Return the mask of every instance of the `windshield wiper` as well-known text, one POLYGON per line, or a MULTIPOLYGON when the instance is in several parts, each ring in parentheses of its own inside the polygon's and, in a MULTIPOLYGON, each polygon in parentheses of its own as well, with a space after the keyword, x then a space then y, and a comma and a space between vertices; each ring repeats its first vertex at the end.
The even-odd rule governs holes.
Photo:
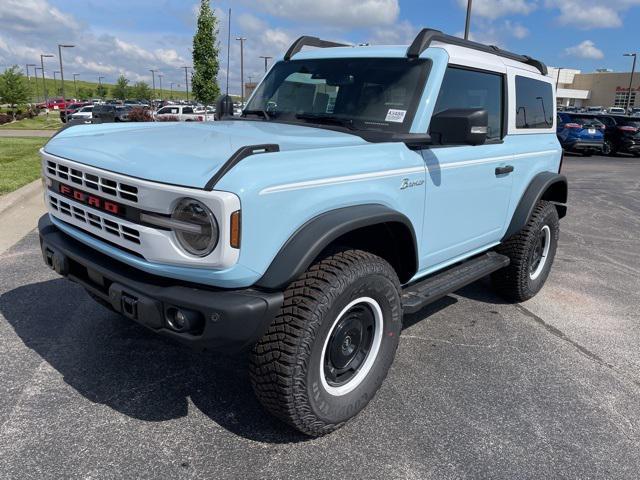
POLYGON ((271 117, 267 111, 263 109, 255 109, 253 110, 243 110, 242 115, 243 116, 247 115, 248 114, 260 115, 264 117, 266 121, 271 119, 271 117))
POLYGON ((309 120, 313 122, 337 125, 346 127, 351 130, 355 130, 356 128, 352 119, 349 119, 338 117, 331 115, 321 114, 303 113, 299 113, 295 115, 297 119, 309 120))

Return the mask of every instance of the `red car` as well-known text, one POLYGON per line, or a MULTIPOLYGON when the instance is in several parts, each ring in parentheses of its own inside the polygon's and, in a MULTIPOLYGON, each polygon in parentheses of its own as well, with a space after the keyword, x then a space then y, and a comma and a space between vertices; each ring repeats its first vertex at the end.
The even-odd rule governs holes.
POLYGON ((62 98, 51 98, 47 100, 46 104, 43 102, 37 105, 40 108, 44 108, 57 110, 60 109, 64 109, 65 104, 71 104, 76 100, 71 99, 67 99, 66 101, 62 98))
POLYGON ((60 114, 60 118, 63 123, 66 123, 66 118, 71 116, 74 112, 75 113, 83 107, 92 104, 89 102, 72 102, 68 99, 67 102, 66 116, 64 106, 60 107, 59 110, 60 114))

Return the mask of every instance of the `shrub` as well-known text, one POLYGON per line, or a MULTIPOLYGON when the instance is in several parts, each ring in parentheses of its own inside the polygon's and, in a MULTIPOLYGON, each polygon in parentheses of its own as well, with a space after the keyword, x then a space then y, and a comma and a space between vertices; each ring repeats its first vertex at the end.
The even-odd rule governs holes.
POLYGON ((1 113, 0 114, 0 125, 8 123, 12 121, 12 116, 7 114, 1 113))
POLYGON ((128 115, 129 121, 134 122, 145 122, 152 121, 152 117, 149 110, 141 107, 136 107, 131 110, 128 115))

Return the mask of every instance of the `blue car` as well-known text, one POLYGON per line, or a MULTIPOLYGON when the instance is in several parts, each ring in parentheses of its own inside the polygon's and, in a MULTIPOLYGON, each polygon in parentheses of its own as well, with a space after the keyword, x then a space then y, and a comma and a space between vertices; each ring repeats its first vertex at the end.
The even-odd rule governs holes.
POLYGON ((589 156, 595 153, 601 153, 603 149, 605 125, 596 118, 590 116, 566 112, 561 112, 557 114, 557 135, 563 149, 570 152, 580 153, 585 156, 589 156))
POLYGON ((321 436, 342 426, 373 398, 391 366, 401 334, 403 313, 413 313, 472 282, 491 274, 496 290, 512 303, 530 299, 542 289, 553 265, 562 217, 567 213, 567 179, 560 173, 562 150, 556 136, 554 83, 540 60, 423 29, 409 46, 346 46, 308 36, 301 37, 272 66, 239 115, 234 115, 234 101, 226 95, 217 102, 215 122, 110 123, 73 126, 55 135, 41 151, 47 211, 38 223, 43 257, 49 267, 83 287, 99 303, 157 333, 198 348, 226 351, 248 350, 250 380, 265 409, 307 435, 321 436))

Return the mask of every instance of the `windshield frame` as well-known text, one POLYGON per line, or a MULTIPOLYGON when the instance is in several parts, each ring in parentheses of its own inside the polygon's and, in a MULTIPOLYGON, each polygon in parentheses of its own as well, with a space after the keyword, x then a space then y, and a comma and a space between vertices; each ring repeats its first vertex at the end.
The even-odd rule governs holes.
MULTIPOLYGON (((257 86, 247 101, 240 117, 233 118, 235 120, 262 121, 303 126, 350 133, 361 137, 366 140, 378 142, 387 141, 398 135, 408 134, 411 130, 433 66, 432 60, 428 58, 409 59, 405 57, 359 57, 337 58, 331 57, 327 58, 312 58, 286 61, 282 60, 274 64, 267 74, 257 86), (312 62, 330 61, 337 62, 362 61, 390 61, 406 61, 408 65, 419 63, 420 68, 417 79, 417 84, 409 99, 408 108, 401 128, 372 128, 375 121, 359 119, 350 116, 326 114, 326 116, 346 121, 344 126, 337 123, 326 123, 308 118, 314 112, 284 112, 285 116, 272 115, 273 111, 267 111, 268 115, 262 115, 252 118, 246 117, 259 110, 263 110, 261 105, 254 103, 267 82, 281 64, 302 64, 312 62), (362 128, 361 124, 367 122, 371 124, 371 128, 362 128), (358 125, 349 124, 353 119, 358 125), (299 114, 301 118, 297 118, 299 114)), ((393 126, 392 122, 378 122, 393 126)), ((277 87, 281 87, 284 80, 277 87)))

